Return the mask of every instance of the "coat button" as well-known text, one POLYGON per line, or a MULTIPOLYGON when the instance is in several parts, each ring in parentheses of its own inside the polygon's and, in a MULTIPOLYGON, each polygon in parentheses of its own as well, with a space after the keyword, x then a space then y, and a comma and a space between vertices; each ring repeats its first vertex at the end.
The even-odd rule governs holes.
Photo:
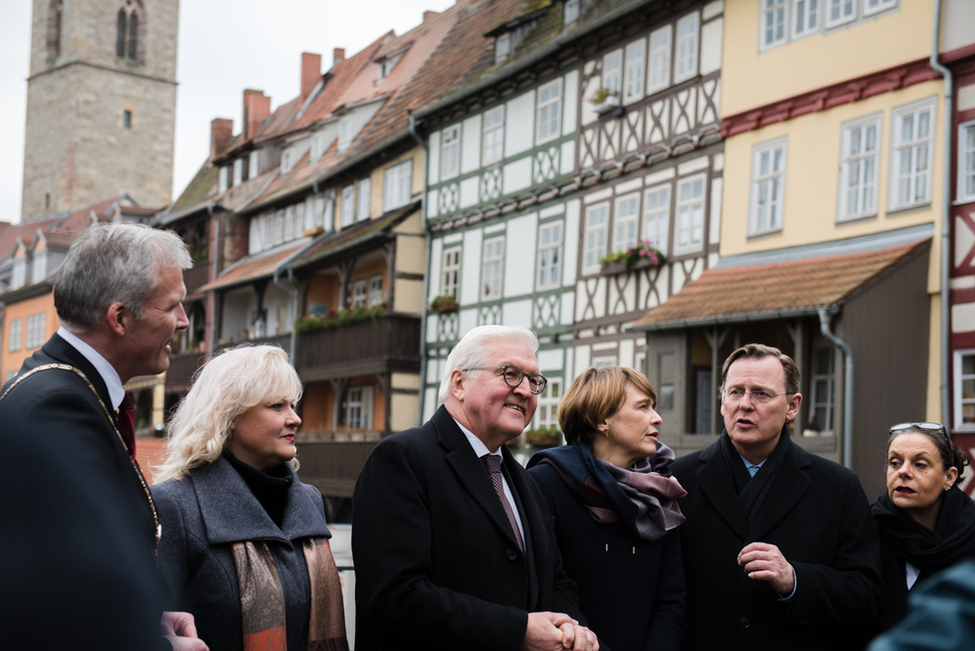
POLYGON ((513 548, 509 548, 506 552, 506 556, 508 560, 513 561, 517 559, 518 555, 517 551, 513 548))
POLYGON ((739 621, 740 625, 743 629, 747 629, 750 625, 750 620, 746 617, 741 617, 739 621))

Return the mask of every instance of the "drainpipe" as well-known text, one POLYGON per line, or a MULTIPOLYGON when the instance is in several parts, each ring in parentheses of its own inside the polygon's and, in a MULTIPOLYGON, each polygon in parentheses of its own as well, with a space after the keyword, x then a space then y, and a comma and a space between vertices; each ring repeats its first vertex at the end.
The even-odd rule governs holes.
POLYGON ((421 198, 421 228, 426 241, 426 273, 424 274, 421 313, 421 326, 419 355, 420 359, 420 385, 417 420, 417 427, 423 424, 424 405, 427 379, 426 339, 427 320, 426 297, 428 296, 432 258, 431 254, 432 242, 427 228, 426 213, 426 201, 428 189, 429 153, 427 142, 419 136, 416 130, 416 121, 411 108, 407 108, 410 135, 417 141, 424 151, 424 158, 425 170, 423 182, 423 192, 421 198))
POLYGON ((948 68, 940 64, 938 57, 940 46, 940 32, 942 12, 942 0, 936 0, 930 59, 931 68, 944 77, 944 105, 942 211, 941 240, 941 278, 940 289, 941 311, 941 422, 946 424, 950 431, 950 379, 949 375, 950 307, 949 273, 950 269, 950 231, 951 181, 950 174, 952 157, 951 144, 952 140, 953 76, 948 68))
MULTIPOLYGON (((299 303, 300 294, 297 289, 293 289, 294 281, 293 271, 289 266, 287 270, 289 282, 291 282, 292 287, 286 286, 280 279, 281 266, 275 269, 272 280, 280 288, 292 298, 293 306, 293 314, 297 317, 300 306, 299 303)), ((289 362, 294 365, 297 337, 296 329, 293 323, 291 328, 289 352, 289 362)))
POLYGON ((853 443, 853 381, 854 361, 852 348, 845 342, 833 334, 830 330, 830 317, 829 312, 834 314, 838 312, 838 308, 835 304, 829 307, 819 307, 817 311, 819 316, 822 335, 831 341, 835 345, 843 350, 844 354, 844 411, 843 434, 844 438, 843 447, 843 465, 852 471, 853 443))

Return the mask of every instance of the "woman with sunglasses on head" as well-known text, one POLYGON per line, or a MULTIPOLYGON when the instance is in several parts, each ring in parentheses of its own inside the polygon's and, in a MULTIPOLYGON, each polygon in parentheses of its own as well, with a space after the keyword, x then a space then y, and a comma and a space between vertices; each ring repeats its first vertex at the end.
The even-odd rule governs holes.
POLYGON ((536 453, 528 463, 529 472, 540 487, 556 520, 556 535, 566 573, 579 588, 579 607, 603 645, 612 651, 679 650, 682 639, 686 589, 677 527, 685 520, 676 501, 687 494, 668 468, 675 454, 658 440, 661 419, 655 410, 656 393, 644 375, 625 367, 607 367, 599 369, 589 368, 573 382, 560 403, 558 419, 568 445, 536 453))
POLYGON ((975 502, 957 487, 969 459, 965 452, 953 444, 945 427, 938 423, 917 422, 896 424, 889 429, 886 458, 886 491, 872 504, 872 511, 880 536, 885 599, 878 622, 879 631, 886 630, 906 616, 908 593, 913 587, 933 574, 967 558, 975 558, 975 502))

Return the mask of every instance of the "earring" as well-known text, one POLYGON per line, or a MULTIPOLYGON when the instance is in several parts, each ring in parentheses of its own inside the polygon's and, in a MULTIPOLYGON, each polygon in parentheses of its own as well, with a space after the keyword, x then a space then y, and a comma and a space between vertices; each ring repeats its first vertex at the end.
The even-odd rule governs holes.
POLYGON ((610 430, 608 426, 607 427, 605 431, 605 437, 608 439, 610 436, 610 430))
POLYGON ((946 485, 944 489, 945 492, 949 491, 951 487, 950 485, 946 485))

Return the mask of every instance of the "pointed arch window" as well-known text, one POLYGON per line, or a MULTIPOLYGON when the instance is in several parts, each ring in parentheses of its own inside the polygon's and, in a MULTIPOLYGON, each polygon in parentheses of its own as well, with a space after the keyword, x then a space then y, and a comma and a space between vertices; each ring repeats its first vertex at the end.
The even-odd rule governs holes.
POLYGON ((117 30, 116 53, 118 58, 136 61, 138 56, 139 13, 136 4, 132 0, 128 0, 119 10, 117 16, 117 30))
POLYGON ((47 45, 49 56, 53 58, 60 56, 61 50, 61 41, 63 6, 63 0, 51 0, 49 5, 48 24, 48 32, 47 45))

